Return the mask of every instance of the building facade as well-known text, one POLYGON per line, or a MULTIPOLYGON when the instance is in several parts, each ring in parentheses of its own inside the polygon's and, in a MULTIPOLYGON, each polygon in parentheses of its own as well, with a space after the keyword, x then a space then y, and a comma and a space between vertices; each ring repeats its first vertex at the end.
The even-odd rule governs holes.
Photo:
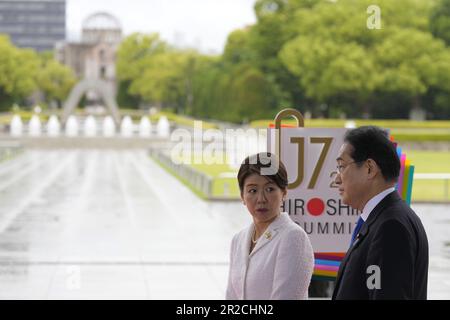
MULTIPOLYGON (((116 78, 116 52, 122 40, 122 28, 118 19, 110 14, 105 12, 99 12, 91 15, 83 21, 81 37, 81 42, 71 42, 67 41, 61 42, 56 45, 56 59, 60 62, 72 68, 79 80, 100 80, 107 83, 109 92, 115 97, 117 91, 116 78)), ((87 93, 87 98, 90 102, 94 103, 100 100, 97 93, 92 90, 87 93)))
POLYGON ((66 0, 0 0, 0 32, 9 35, 13 43, 17 46, 23 48, 32 48, 39 51, 53 50, 56 42, 64 40, 66 36, 66 0))

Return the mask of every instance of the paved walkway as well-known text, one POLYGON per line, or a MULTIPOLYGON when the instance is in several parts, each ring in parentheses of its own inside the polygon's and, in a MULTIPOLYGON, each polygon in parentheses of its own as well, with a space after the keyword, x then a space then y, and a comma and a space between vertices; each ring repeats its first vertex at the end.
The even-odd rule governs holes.
POLYGON ((231 236, 250 221, 243 207, 236 208, 234 204, 209 204, 199 199, 140 151, 58 151, 48 152, 30 151, 16 160, 0 165, 0 298, 7 299, 23 298, 38 299, 54 298, 154 299, 223 299, 226 285, 228 254, 231 236))

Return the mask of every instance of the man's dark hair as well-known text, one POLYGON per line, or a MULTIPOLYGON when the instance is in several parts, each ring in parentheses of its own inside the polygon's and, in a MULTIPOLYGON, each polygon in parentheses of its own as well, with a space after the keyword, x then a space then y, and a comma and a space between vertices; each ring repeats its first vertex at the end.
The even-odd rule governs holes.
POLYGON ((237 177, 240 190, 241 194, 242 194, 244 187, 245 179, 251 175, 254 174, 262 175, 261 173, 261 168, 270 168, 273 161, 278 161, 278 170, 275 174, 269 175, 263 175, 264 177, 273 182, 282 190, 286 189, 288 185, 287 171, 284 165, 276 156, 276 155, 269 152, 262 152, 248 157, 243 161, 240 167, 237 177))
POLYGON ((348 131, 345 136, 344 141, 350 144, 353 148, 353 149, 350 155, 355 162, 362 162, 368 159, 373 159, 380 168, 385 181, 391 182, 398 180, 400 169, 400 161, 394 144, 389 139, 387 131, 375 126, 364 126, 348 131))

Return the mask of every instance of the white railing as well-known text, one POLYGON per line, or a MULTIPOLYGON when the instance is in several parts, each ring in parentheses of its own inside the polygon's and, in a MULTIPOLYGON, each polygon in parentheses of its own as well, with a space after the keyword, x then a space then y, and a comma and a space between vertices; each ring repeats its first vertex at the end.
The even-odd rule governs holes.
POLYGON ((414 176, 414 180, 443 180, 444 182, 444 198, 446 201, 450 200, 449 189, 449 187, 450 173, 415 173, 414 176))
POLYGON ((213 186, 213 178, 187 165, 181 164, 176 164, 172 161, 170 157, 163 152, 151 148, 149 151, 150 155, 164 165, 174 172, 181 178, 188 182, 192 187, 199 191, 208 199, 212 198, 213 194, 212 190, 213 186))

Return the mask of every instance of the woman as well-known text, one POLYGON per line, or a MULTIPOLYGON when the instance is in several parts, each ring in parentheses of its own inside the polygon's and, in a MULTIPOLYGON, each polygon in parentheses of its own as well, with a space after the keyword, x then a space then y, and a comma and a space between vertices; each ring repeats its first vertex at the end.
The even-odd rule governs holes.
POLYGON ((304 230, 290 219, 287 213, 281 212, 280 207, 286 196, 288 183, 287 173, 285 167, 272 153, 259 153, 245 159, 238 173, 238 179, 242 201, 252 216, 254 223, 234 236, 231 247, 229 277, 226 298, 231 299, 266 300, 271 299, 307 299, 309 286, 313 270, 314 262, 313 250, 309 240, 304 230), (268 168, 273 168, 274 160, 278 165, 277 169, 267 174, 268 168))

